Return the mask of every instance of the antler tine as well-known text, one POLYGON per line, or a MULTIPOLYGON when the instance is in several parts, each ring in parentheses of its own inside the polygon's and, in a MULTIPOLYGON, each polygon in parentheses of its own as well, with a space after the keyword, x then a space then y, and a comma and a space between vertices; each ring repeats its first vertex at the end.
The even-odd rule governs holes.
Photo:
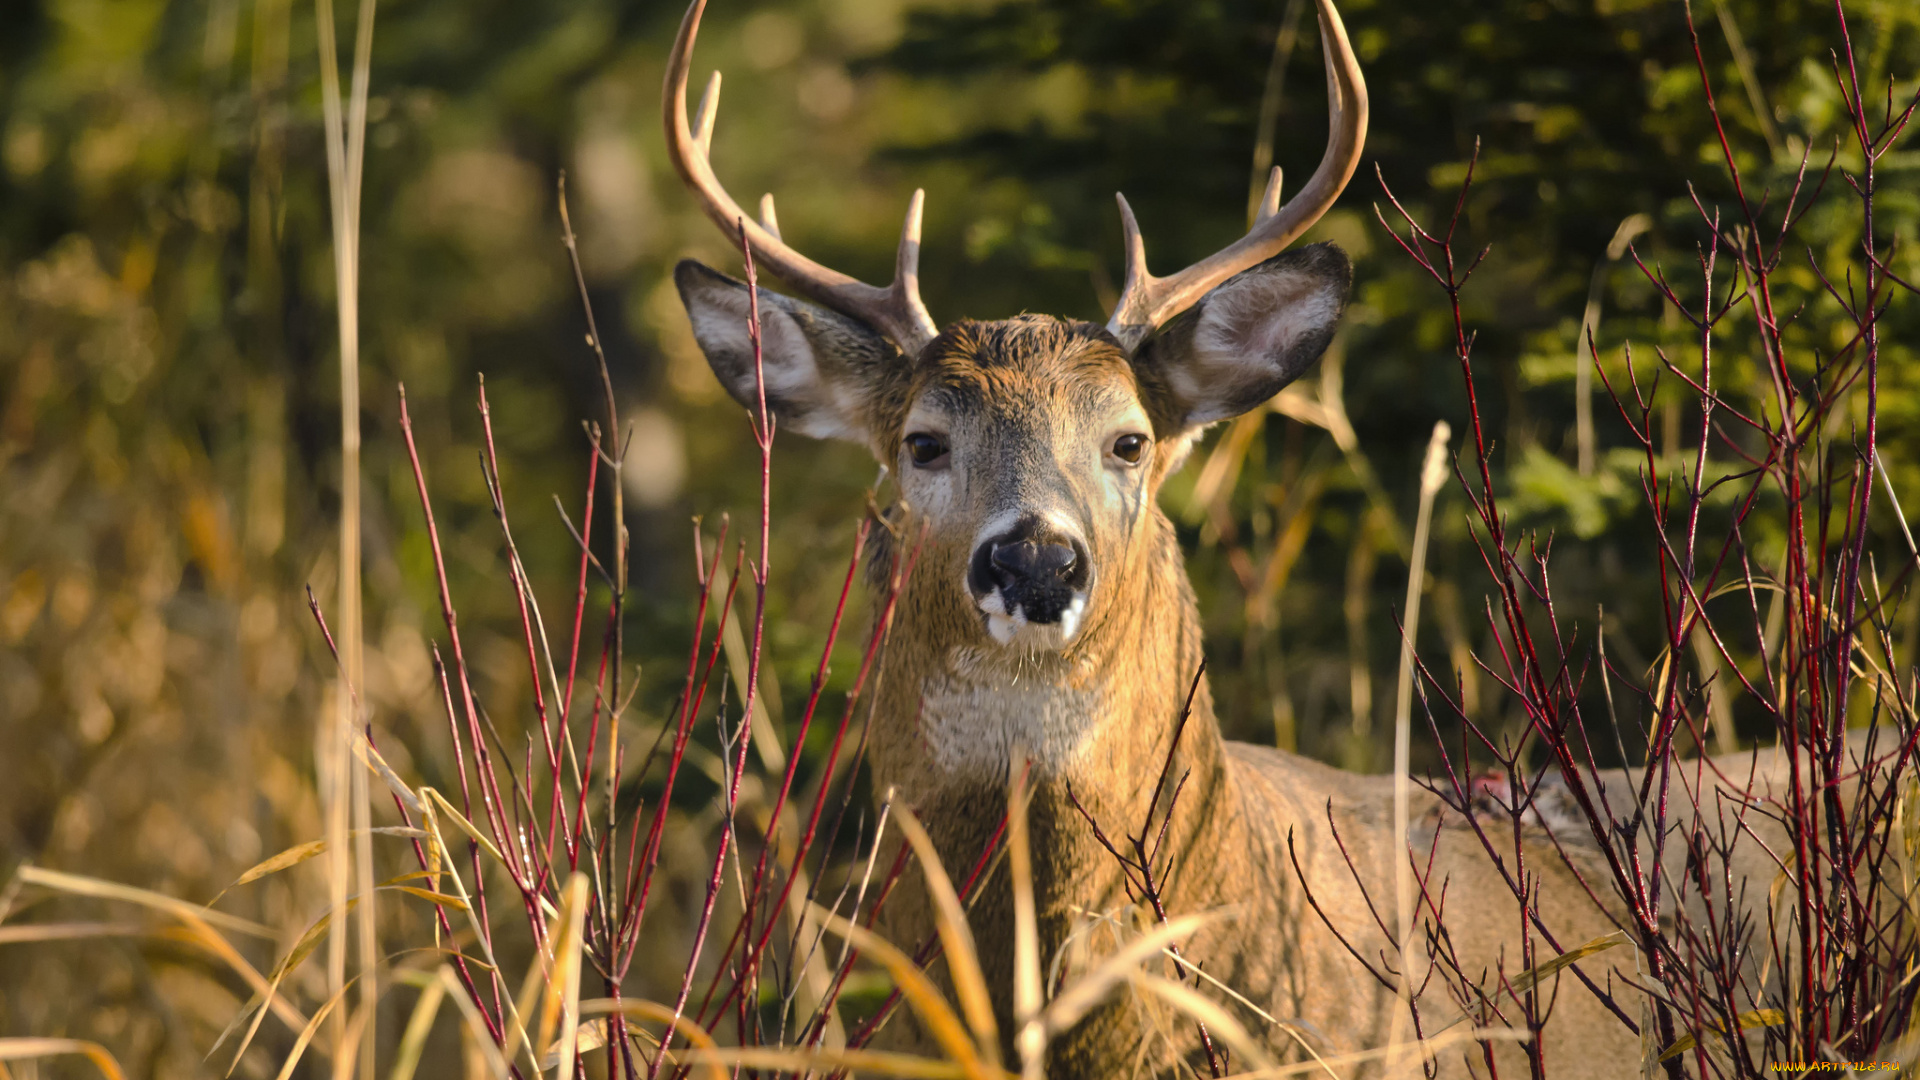
POLYGON ((1146 283, 1153 280, 1146 266, 1143 237, 1135 215, 1124 195, 1116 191, 1116 199, 1122 221, 1124 256, 1126 264, 1123 293, 1115 308, 1115 319, 1127 307, 1128 297, 1134 290, 1136 282, 1146 283))
POLYGON ((682 22, 668 62, 663 95, 664 119, 669 157, 679 175, 698 198, 704 211, 736 245, 742 240, 742 230, 760 264, 806 296, 834 310, 874 326, 908 354, 916 353, 937 334, 937 328, 918 296, 917 268, 923 195, 917 191, 911 203, 897 258, 895 280, 885 288, 869 285, 805 257, 782 241, 769 199, 762 200, 763 224, 745 213, 720 184, 711 167, 709 149, 717 112, 720 78, 716 71, 702 99, 693 125, 687 119, 687 86, 692 50, 707 0, 693 0, 682 22))
POLYGON ((1280 166, 1273 166, 1270 177, 1257 211, 1254 224, 1257 226, 1276 214, 1280 210, 1283 173, 1280 166))
POLYGON ((889 289, 895 302, 921 325, 932 331, 936 326, 918 294, 920 255, 924 205, 924 189, 916 189, 909 202, 896 255, 894 280, 889 289))
POLYGON ((761 203, 760 221, 764 229, 777 239, 781 238, 774 198, 770 192, 762 195, 761 203))
POLYGON ((1148 273, 1137 223, 1123 196, 1119 198, 1127 253, 1126 281, 1107 328, 1131 352, 1156 328, 1188 308, 1218 283, 1279 253, 1315 223, 1331 207, 1357 168, 1368 124, 1368 99, 1364 80, 1346 32, 1331 0, 1317 0, 1329 92, 1329 141, 1321 163, 1305 186, 1285 205, 1279 203, 1281 173, 1274 169, 1253 228, 1236 243, 1166 278, 1156 278, 1148 273))
POLYGON ((710 157, 711 142, 716 123, 720 93, 722 88, 722 73, 716 69, 711 75, 707 85, 696 107, 692 124, 693 136, 703 157, 710 157))

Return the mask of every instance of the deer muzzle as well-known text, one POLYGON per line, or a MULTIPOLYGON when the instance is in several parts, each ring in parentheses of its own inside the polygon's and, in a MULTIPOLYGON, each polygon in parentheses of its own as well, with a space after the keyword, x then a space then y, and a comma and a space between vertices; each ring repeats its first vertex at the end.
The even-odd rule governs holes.
POLYGON ((1022 516, 1009 527, 979 541, 970 559, 967 580, 969 591, 984 616, 987 632, 1002 645, 1023 643, 1033 647, 1062 648, 1077 635, 1087 604, 1093 569, 1084 543, 1069 531, 1038 516, 1022 516))

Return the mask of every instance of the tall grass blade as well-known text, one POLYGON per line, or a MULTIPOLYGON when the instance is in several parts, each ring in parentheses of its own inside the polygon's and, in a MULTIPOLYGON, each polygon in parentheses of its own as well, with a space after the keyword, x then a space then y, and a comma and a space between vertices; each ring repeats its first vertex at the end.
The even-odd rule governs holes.
MULTIPOLYGON (((1509 985, 1516 996, 1523 995, 1535 989, 1539 984, 1573 964, 1587 957, 1629 942, 1629 936, 1625 930, 1616 930, 1600 936, 1521 972, 1509 980, 1509 985)), ((1466 1013, 1459 1013, 1444 1022, 1429 1025, 1428 1035, 1436 1035, 1449 1029, 1467 1019, 1466 1013)))
POLYGON ((1420 473, 1420 494, 1402 618, 1402 639, 1396 686, 1393 779, 1394 836, 1391 851, 1394 870, 1397 944, 1402 975, 1397 991, 1403 1008, 1394 1017, 1390 1041, 1397 1044, 1403 1040, 1411 1027, 1412 987, 1417 980, 1412 953, 1413 937, 1413 904, 1412 857, 1408 837, 1411 795, 1411 704, 1417 636, 1433 505, 1446 477, 1447 444, 1452 431, 1443 419, 1434 425, 1420 473))
POLYGON ((363 1007, 353 1011, 345 1023, 343 1041, 344 1055, 333 1062, 331 1073, 332 1080, 348 1080, 353 1074, 357 1065, 363 1065, 370 1060, 360 1054, 363 1035, 367 1030, 373 1009, 363 1007))
POLYGON ((1175 918, 1156 926, 1104 960, 1100 965, 1062 990, 1046 1008, 1040 1020, 1049 1036, 1058 1035, 1075 1025, 1105 998, 1112 989, 1138 972, 1140 965, 1219 917, 1209 912, 1175 918))
POLYGON ((269 940, 279 936, 273 929, 262 924, 220 912, 207 910, 199 905, 147 890, 114 882, 27 865, 19 869, 19 881, 70 894, 132 903, 185 920, 190 919, 231 932, 269 940))
MULTIPOLYGON (((323 914, 310 925, 272 972, 270 981, 241 1012, 241 1018, 252 1012, 253 1019, 235 1051, 232 1062, 227 1069, 228 1076, 236 1069, 263 1021, 268 1008, 254 1009, 263 1003, 270 1008, 278 1001, 277 990, 287 974, 299 966, 330 934, 334 916, 330 911, 323 914)), ((358 898, 348 898, 348 908, 352 907, 358 898)), ((216 1049, 224 1041, 224 1036, 214 1044, 216 1049)))
POLYGON ((559 1060, 555 1075, 563 1080, 573 1075, 579 1022, 579 986, 581 974, 584 924, 590 897, 590 883, 586 875, 576 872, 568 880, 562 893, 562 903, 555 920, 562 933, 549 939, 553 942, 553 973, 549 979, 540 1019, 538 1043, 543 1059, 551 1046, 554 1026, 560 1024, 559 1060))
POLYGON ((67 893, 133 903, 167 914, 179 920, 183 928, 178 936, 218 957, 255 990, 294 1031, 306 1025, 306 1017, 290 1004, 271 995, 268 981, 223 937, 213 930, 215 925, 254 936, 271 939, 277 935, 267 927, 143 889, 28 865, 20 868, 18 880, 67 893))
POLYGON ((910 957, 878 935, 816 904, 813 909, 816 918, 832 932, 844 938, 855 948, 867 954, 887 971, 912 1009, 944 1052, 960 1064, 968 1077, 977 1078, 989 1075, 958 1016, 923 970, 910 957))
MULTIPOLYGON (((356 32, 350 118, 343 118, 332 0, 317 0, 315 9, 320 57, 334 253, 340 366, 341 452, 341 508, 339 542, 339 604, 341 679, 336 694, 339 711, 337 731, 322 759, 332 765, 327 802, 327 839, 333 843, 329 863, 333 924, 329 947, 329 987, 345 986, 345 899, 352 890, 347 862, 349 817, 363 830, 353 851, 355 872, 370 894, 359 912, 359 955, 364 1009, 368 1015, 361 1058, 363 1080, 372 1080, 376 1026, 371 1018, 378 1002, 375 905, 369 891, 373 882, 371 840, 364 830, 372 824, 366 774, 346 767, 359 720, 356 688, 364 684, 361 576, 360 405, 359 370, 359 274, 360 208, 371 47, 376 0, 360 0, 356 32)), ((338 1048, 345 1031, 336 1020, 333 1041, 338 1048)))
POLYGON ((924 827, 908 807, 901 805, 898 809, 899 827, 912 846, 935 904, 936 925, 945 953, 956 994, 977 1046, 990 1063, 998 1065, 998 1032, 974 940, 961 902, 924 827))
MULTIPOLYGON (((1769 1008, 1744 1012, 1735 1018, 1734 1029, 1738 1031, 1758 1027, 1778 1026, 1786 1023, 1786 1015, 1782 1010, 1769 1008)), ((1697 1041, 1694 1034, 1689 1033, 1680 1037, 1661 1054, 1658 1060, 1663 1063, 1681 1055, 1694 1047, 1697 1041)), ((1719 1026, 1709 1023, 1708 1028, 1717 1034, 1721 1033, 1719 1026)))
MULTIPOLYGON (((579 1002, 579 1014, 583 1017, 612 1015, 616 1014, 629 1018, 652 1020, 667 1025, 693 1045, 695 1052, 718 1050, 717 1044, 709 1033, 696 1022, 679 1011, 658 1002, 628 999, 619 1001, 603 998, 579 1002)), ((706 1061, 706 1070, 711 1080, 726 1080, 727 1074, 718 1062, 706 1061)))
POLYGON ((280 1071, 277 1075, 277 1080, 290 1080, 323 1021, 330 1015, 352 986, 352 982, 339 987, 301 1030, 280 1071))
POLYGON ((495 1080, 510 1080, 510 1070, 505 1059, 489 1033, 487 1025, 474 1002, 470 1000, 451 966, 443 965, 438 970, 438 977, 450 997, 459 1008, 470 1036, 468 1045, 477 1050, 478 1056, 495 1080))
MULTIPOLYGON (((722 1048, 689 1052, 686 1057, 688 1061, 710 1065, 771 1070, 799 1075, 821 1075, 842 1070, 859 1075, 896 1077, 905 1080, 963 1080, 970 1074, 958 1063, 881 1051, 851 1050, 759 1048, 722 1048)), ((996 1077, 1012 1080, 1010 1074, 996 1073, 996 1077)))
MULTIPOLYGON (((297 844, 251 867, 226 887, 204 906, 210 908, 232 890, 262 878, 305 862, 323 853, 327 848, 327 841, 323 839, 297 844)), ((384 826, 371 829, 372 834, 404 837, 414 839, 425 839, 430 835, 423 830, 401 826, 384 826)), ((418 811, 418 798, 402 786, 399 791, 405 792, 405 801, 412 810, 418 811)), ((383 760, 377 765, 384 766, 383 760)))
POLYGON ((1257 1040, 1234 1018, 1216 1003, 1181 983, 1136 970, 1128 976, 1134 985, 1156 996, 1201 1024, 1211 1036, 1227 1043, 1242 1060, 1252 1062, 1257 1070, 1273 1068, 1273 1064, 1261 1041, 1257 1040))
MULTIPOLYGON (((457 810, 436 790, 430 787, 424 787, 420 789, 423 802, 431 800, 437 814, 445 816, 466 835, 478 844, 480 848, 497 862, 506 865, 506 859, 496 846, 485 836, 463 815, 457 810)), ((447 856, 451 859, 451 851, 446 851, 447 856)))
POLYGON ((255 865, 244 872, 210 901, 206 906, 210 907, 231 890, 282 870, 295 866, 321 854, 327 849, 327 840, 313 840, 291 847, 255 865))
POLYGON ((459 897, 418 887, 405 885, 390 885, 381 888, 402 892, 428 901, 437 905, 464 912, 468 910, 468 903, 459 897))
POLYGON ((151 926, 136 923, 67 922, 0 927, 0 945, 115 937, 138 936, 154 932, 151 926))
MULTIPOLYGON (((1235 1075, 1235 1080, 1284 1080, 1318 1071, 1361 1065, 1387 1057, 1405 1054, 1405 1047, 1396 1043, 1383 1047, 1329 1057, 1319 1061, 1272 1067, 1235 1075)), ((1443 1049, 1463 1042, 1478 1041, 1525 1042, 1531 1037, 1528 1031, 1509 1028, 1463 1028, 1417 1042, 1423 1056, 1431 1057, 1443 1049)), ((1416 1074, 1423 1068, 1422 1057, 1418 1055, 1398 1069, 1387 1073, 1387 1077, 1416 1074)))
POLYGON ((116 1058, 105 1047, 91 1041, 61 1038, 0 1038, 0 1062, 16 1060, 30 1060, 45 1057, 72 1055, 84 1056, 109 1080, 124 1080, 125 1075, 116 1058))
POLYGON ((424 985, 405 1029, 388 1076, 388 1080, 412 1080, 447 989, 442 981, 436 979, 424 985))
POLYGON ((1040 1021, 1043 987, 1036 918, 1029 829, 1026 754, 1024 747, 1017 747, 1009 764, 1008 829, 1007 849, 1014 904, 1014 959, 1013 1016, 1022 1080, 1041 1080, 1044 1068, 1045 1030, 1040 1021))

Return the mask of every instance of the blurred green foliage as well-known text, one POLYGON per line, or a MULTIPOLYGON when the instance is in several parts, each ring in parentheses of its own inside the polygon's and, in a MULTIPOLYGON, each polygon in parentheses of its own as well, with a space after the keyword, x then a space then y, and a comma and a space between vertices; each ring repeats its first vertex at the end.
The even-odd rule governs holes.
MULTIPOLYGON (((1633 642, 1659 641, 1660 604, 1638 456, 1598 378, 1592 382, 1598 470, 1578 475, 1573 387, 1588 289, 1598 281, 1600 357, 1613 385, 1627 391, 1622 345, 1634 343, 1642 385, 1650 385, 1659 347, 1684 366, 1698 346, 1631 260, 1603 264, 1611 239, 1631 215, 1650 216, 1635 248, 1691 302, 1699 295, 1698 246, 1709 236, 1691 198, 1713 208, 1733 195, 1691 47, 1684 4, 1637 0, 1349 1, 1340 7, 1366 72, 1373 109, 1367 160, 1339 207, 1308 239, 1336 239, 1356 256, 1356 298, 1333 356, 1365 466, 1322 446, 1331 436, 1274 415, 1253 444, 1230 502, 1243 544, 1270 546, 1308 473, 1329 471, 1307 543, 1269 627, 1246 624, 1241 581, 1216 526, 1196 531, 1193 563, 1230 727, 1246 738, 1280 737, 1361 768, 1385 763, 1352 706, 1390 700, 1403 537, 1412 518, 1414 475, 1433 420, 1466 414, 1445 299, 1372 220, 1386 182, 1421 221, 1443 225, 1479 145, 1459 250, 1491 249, 1463 297, 1475 341, 1477 386, 1520 524, 1555 533, 1558 610, 1590 628, 1603 602, 1617 657, 1646 670, 1633 642), (1378 474, 1388 499, 1368 498, 1367 468, 1378 474)), ((1021 176, 1046 213, 1020 208, 974 221, 968 254, 1002 266, 1003 304, 1096 315, 1084 279, 1120 262, 1110 191, 1124 189, 1142 221, 1151 265, 1162 273, 1210 253, 1243 226, 1260 100, 1285 22, 1298 18, 1299 41, 1286 61, 1274 159, 1297 186, 1320 159, 1326 105, 1311 4, 1031 2, 916 12, 902 41, 875 68, 937 77, 960 94, 983 87, 1073 101, 893 152, 906 162, 964 162, 984 176, 1021 176)), ((1806 152, 1816 179, 1846 121, 1828 56, 1839 35, 1831 5, 1723 2, 1693 11, 1728 137, 1748 184, 1783 200, 1806 152)), ((1497 719, 1500 703, 1466 655, 1498 653, 1480 609, 1485 574, 1454 490, 1436 512, 1435 610, 1420 640, 1466 673, 1469 703, 1497 719)), ((1860 232, 1859 206, 1837 172, 1791 246, 1780 279, 1804 310, 1790 340, 1806 359, 1842 344, 1838 306, 1824 294, 1806 249, 1840 279, 1860 232)), ((1886 1, 1847 5, 1865 82, 1903 105, 1920 75, 1920 10, 1886 1)), ((1895 302, 1882 355, 1881 452, 1904 493, 1920 482, 1911 384, 1920 312, 1895 302)), ((1900 239, 1907 268, 1920 218, 1920 153, 1906 149, 1882 163, 1877 237, 1900 239)), ((1737 316, 1720 331, 1717 383, 1748 402, 1766 387, 1751 350, 1752 320, 1737 316)), ((1697 446, 1698 403, 1669 375, 1658 394, 1666 452, 1697 446)), ((1778 535, 1748 537, 1777 560, 1778 535)))
MULTIPOLYGON (((312 765, 331 675, 301 588, 331 600, 339 474, 332 270, 313 9, 281 0, 7 0, 0 10, 0 677, 0 871, 25 858, 206 898, 252 861, 319 831, 312 765)), ((1344 408, 1356 440, 1274 412, 1244 429, 1213 500, 1193 499, 1213 443, 1168 487, 1209 623, 1217 698, 1230 733, 1375 768, 1391 689, 1415 470, 1434 419, 1463 417, 1464 391, 1439 296, 1373 222, 1374 166, 1423 219, 1443 218, 1480 140, 1464 248, 1493 247, 1465 295, 1492 438, 1522 524, 1553 532, 1560 613, 1586 628, 1604 603, 1611 656, 1645 671, 1661 611, 1636 456, 1596 382, 1597 470, 1579 474, 1573 422, 1577 340, 1591 281, 1623 219, 1650 215, 1638 254, 1695 297, 1701 227, 1688 190, 1710 207, 1729 195, 1679 2, 1668 0, 1349 0, 1341 5, 1373 93, 1369 163, 1311 239, 1337 239, 1356 257, 1358 284, 1345 331, 1306 397, 1344 408), (1235 552, 1274 572, 1248 588, 1235 552)), ((560 238, 554 185, 565 170, 589 285, 632 436, 628 483, 636 586, 627 658, 641 673, 632 722, 642 731, 668 709, 692 619, 691 514, 750 513, 757 481, 747 423, 705 372, 667 273, 686 254, 731 271, 738 261, 680 191, 660 148, 658 90, 674 4, 391 2, 375 33, 362 250, 369 701, 388 757, 443 788, 452 773, 429 657, 438 617, 428 549, 397 427, 397 383, 406 383, 482 696, 510 738, 525 712, 526 678, 495 524, 477 463, 476 377, 485 373, 516 537, 553 622, 572 597, 571 545, 550 496, 577 515, 599 387, 560 238)), ((1325 106, 1311 6, 1282 0, 804 0, 712 10, 695 65, 729 73, 714 159, 737 196, 777 190, 784 234, 820 260, 872 281, 885 277, 908 191, 929 190, 923 292, 937 319, 1042 310, 1097 319, 1119 263, 1114 189, 1128 192, 1162 272, 1212 251, 1244 229, 1260 111, 1287 24, 1272 156, 1297 186, 1321 155, 1325 106)), ((48 946, 0 951, 0 1032, 100 1037, 155 1075, 187 1075, 245 994, 188 957, 48 946)), ((1730 141, 1750 181, 1784 192, 1806 151, 1819 169, 1843 121, 1827 57, 1838 27, 1825 4, 1722 0, 1694 12, 1730 141)), ((806 687, 875 464, 859 448, 780 440, 769 649, 789 714, 806 687)), ((1498 721, 1503 699, 1468 657, 1495 644, 1480 613, 1484 573, 1455 491, 1440 501, 1423 652, 1464 674, 1470 710, 1498 721)), ((1644 387, 1660 346, 1683 363, 1690 342, 1630 260, 1599 270, 1601 364, 1622 387, 1629 340, 1644 387)), ((1904 502, 1920 502, 1919 306, 1896 303, 1884 328, 1881 450, 1904 502)), ((1866 82, 1906 98, 1920 69, 1920 9, 1905 0, 1859 0, 1848 8, 1866 82)), ((1883 165, 1878 234, 1901 275, 1920 281, 1920 151, 1901 149, 1883 165)), ((1800 236, 1824 266, 1853 259, 1859 207, 1836 174, 1800 236)), ((1803 254, 1790 251, 1782 276, 1804 310, 1793 332, 1802 357, 1834 348, 1838 316, 1803 254)), ((279 925, 304 925, 313 899, 291 874, 233 899, 237 911, 279 925)), ((1669 377, 1659 390, 1664 452, 1693 446, 1697 410, 1669 377)), ((1760 389, 1739 318, 1725 328, 1718 378, 1750 397, 1760 389)), ((1768 559, 1779 543, 1762 527, 1748 539, 1768 559)))

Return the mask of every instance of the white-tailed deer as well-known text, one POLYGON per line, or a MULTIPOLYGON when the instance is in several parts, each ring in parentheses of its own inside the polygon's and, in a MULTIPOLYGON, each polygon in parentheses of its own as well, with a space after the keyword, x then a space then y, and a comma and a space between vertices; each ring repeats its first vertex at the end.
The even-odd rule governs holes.
MULTIPOLYGON (((1127 903, 1121 869, 1073 803, 1115 832, 1147 822, 1165 762, 1184 780, 1164 843, 1168 911, 1228 913, 1186 943, 1184 955, 1241 1000, 1208 990, 1285 1060, 1363 1050, 1388 1041, 1399 1000, 1354 955, 1397 968, 1396 947, 1378 928, 1354 877, 1392 904, 1392 784, 1221 737, 1204 678, 1200 621, 1173 529, 1155 495, 1207 425, 1258 407, 1313 366, 1334 333, 1350 292, 1350 260, 1331 243, 1285 250, 1329 209, 1358 165, 1368 123, 1367 89, 1331 0, 1317 0, 1329 87, 1331 137, 1317 172, 1283 205, 1277 168, 1251 232, 1219 252, 1164 279, 1149 275, 1139 226, 1121 198, 1127 257, 1125 288, 1106 326, 1038 315, 937 326, 917 295, 921 194, 909 207, 892 284, 874 288, 811 261, 782 239, 768 200, 758 221, 725 193, 709 162, 719 77, 688 120, 686 85, 704 0, 695 0, 680 29, 666 76, 665 121, 671 160, 712 220, 809 302, 762 291, 764 400, 785 430, 864 443, 897 480, 899 536, 927 535, 886 650, 869 750, 876 790, 895 789, 920 812, 949 867, 971 866, 1004 811, 1011 755, 1021 747, 1032 761, 1035 877, 1043 956, 1053 958, 1078 924, 1127 903)), ((1518 906, 1473 833, 1417 826, 1413 844, 1446 888, 1446 930, 1464 969, 1496 986, 1521 971, 1518 906)), ((1190 1021, 1155 1029, 1155 1015, 1117 999, 1050 1045, 1050 1076, 1102 1078, 1206 1068, 1190 1021)), ((695 335, 724 387, 750 409, 760 400, 743 284, 689 260, 675 274, 695 335)), ((1560 975, 1546 1040, 1554 1077, 1638 1075, 1642 1043, 1569 974, 1560 975)), ((1544 838, 1533 863, 1543 923, 1565 949, 1613 929, 1544 838)), ((988 885, 971 918, 1004 1033, 1011 1033, 1012 905, 1004 873, 988 885)), ((917 940, 931 922, 908 898, 888 923, 897 940, 917 940)), ((1635 968, 1630 947, 1588 961, 1596 982, 1635 968)), ((1755 863, 1753 895, 1765 896, 1773 868, 1755 863)), ((1435 801, 1426 797, 1413 816, 1431 823, 1435 801)), ((1438 1067, 1463 1069, 1458 1047, 1438 1067)))

